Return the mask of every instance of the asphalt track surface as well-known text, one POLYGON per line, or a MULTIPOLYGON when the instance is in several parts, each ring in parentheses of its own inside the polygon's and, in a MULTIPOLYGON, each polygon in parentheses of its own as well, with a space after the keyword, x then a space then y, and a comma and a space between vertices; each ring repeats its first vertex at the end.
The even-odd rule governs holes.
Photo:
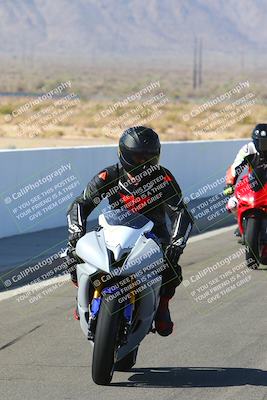
POLYGON ((42 292, 42 297, 31 304, 28 299, 18 301, 19 295, 4 300, 0 301, 0 399, 5 400, 44 400, 48 399, 67 400, 103 399, 116 400, 156 399, 167 400, 177 399, 212 400, 216 399, 253 400, 267 400, 267 271, 263 269, 258 271, 250 271, 238 266, 243 262, 244 255, 233 258, 240 250, 241 246, 234 241, 232 231, 227 230, 219 234, 213 233, 195 238, 189 244, 181 260, 184 273, 184 283, 179 288, 171 304, 172 317, 175 323, 175 330, 172 336, 164 339, 156 334, 149 334, 140 347, 137 363, 130 372, 115 372, 111 386, 102 387, 95 385, 91 378, 92 347, 83 335, 79 327, 79 323, 72 318, 75 292, 69 281, 61 284, 49 293, 42 292), (227 289, 226 280, 235 267, 240 273, 237 287, 228 293, 216 289, 203 300, 196 299, 202 285, 215 288, 216 280, 227 289), (204 275, 204 268, 214 266, 218 262, 216 271, 206 273, 199 281, 195 282, 197 276, 204 275), (221 292, 221 298, 212 300, 213 296, 221 292))

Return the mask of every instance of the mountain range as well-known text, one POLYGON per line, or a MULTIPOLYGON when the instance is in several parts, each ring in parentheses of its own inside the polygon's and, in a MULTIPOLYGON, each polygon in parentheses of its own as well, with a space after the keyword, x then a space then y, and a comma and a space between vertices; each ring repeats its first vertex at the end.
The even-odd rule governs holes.
POLYGON ((24 56, 43 55, 54 58, 62 56, 90 59, 115 56, 126 57, 145 57, 154 56, 158 57, 170 54, 177 56, 191 54, 195 37, 202 39, 203 45, 207 52, 237 53, 264 52, 267 47, 267 32, 265 28, 267 11, 267 0, 261 0, 77 0, 0 0, 0 55, 6 55, 16 57, 24 56))

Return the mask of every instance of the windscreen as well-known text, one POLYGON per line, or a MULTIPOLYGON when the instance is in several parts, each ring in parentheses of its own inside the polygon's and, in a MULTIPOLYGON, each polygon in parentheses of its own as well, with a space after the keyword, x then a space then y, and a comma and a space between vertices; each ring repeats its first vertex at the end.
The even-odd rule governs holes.
POLYGON ((105 217, 105 218, 109 225, 121 225, 130 227, 136 229, 140 229, 147 224, 150 220, 143 215, 141 214, 131 212, 133 211, 127 210, 126 208, 122 208, 120 209, 116 209, 111 211, 107 211, 103 213, 105 217))

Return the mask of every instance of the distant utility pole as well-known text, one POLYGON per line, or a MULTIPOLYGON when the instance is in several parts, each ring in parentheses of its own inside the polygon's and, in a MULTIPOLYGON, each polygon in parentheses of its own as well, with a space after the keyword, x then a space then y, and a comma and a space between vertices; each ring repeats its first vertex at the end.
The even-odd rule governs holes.
POLYGON ((194 39, 193 60, 193 89, 195 90, 197 87, 197 52, 198 42, 196 36, 194 39))
POLYGON ((203 81, 202 76, 202 66, 203 62, 202 49, 203 48, 202 43, 202 39, 198 39, 196 36, 194 39, 193 59, 193 88, 194 90, 201 86, 203 81))
POLYGON ((244 55, 244 51, 242 50, 241 50, 240 57, 240 62, 241 72, 243 75, 244 71, 245 63, 244 55))
POLYGON ((201 87, 202 83, 202 39, 199 40, 198 55, 198 86, 201 87))

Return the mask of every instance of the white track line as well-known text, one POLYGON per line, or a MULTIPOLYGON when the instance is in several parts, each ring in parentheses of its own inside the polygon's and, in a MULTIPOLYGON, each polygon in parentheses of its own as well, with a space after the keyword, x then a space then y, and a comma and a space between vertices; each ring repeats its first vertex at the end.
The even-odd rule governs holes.
MULTIPOLYGON (((0 301, 2 301, 27 292, 32 291, 32 296, 34 296, 35 291, 40 290, 43 288, 66 281, 66 282, 70 280, 69 275, 61 276, 49 279, 43 282, 37 283, 33 285, 27 285, 16 289, 8 290, 4 292, 0 293, 0 301)), ((192 243, 207 239, 233 230, 236 226, 229 226, 231 227, 220 228, 213 231, 207 232, 193 237, 188 240, 188 243, 192 243)))
POLYGON ((0 293, 0 301, 8 299, 21 294, 26 293, 31 291, 32 293, 29 297, 29 298, 35 295, 40 290, 48 286, 50 286, 56 284, 62 283, 65 281, 70 281, 70 277, 67 273, 66 275, 53 278, 31 285, 22 286, 22 287, 5 291, 0 293))

